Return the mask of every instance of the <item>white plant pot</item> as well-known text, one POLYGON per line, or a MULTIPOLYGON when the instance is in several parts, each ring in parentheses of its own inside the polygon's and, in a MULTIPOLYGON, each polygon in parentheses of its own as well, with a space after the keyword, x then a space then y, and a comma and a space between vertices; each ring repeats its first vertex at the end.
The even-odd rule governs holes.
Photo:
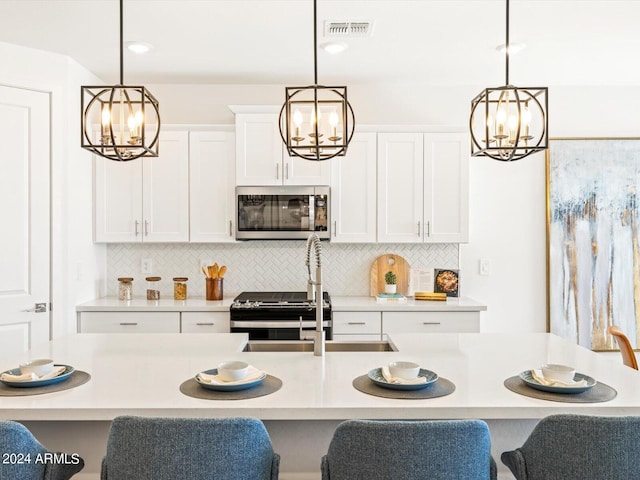
POLYGON ((385 287, 385 293, 390 294, 395 294, 397 285, 395 284, 386 284, 385 287))

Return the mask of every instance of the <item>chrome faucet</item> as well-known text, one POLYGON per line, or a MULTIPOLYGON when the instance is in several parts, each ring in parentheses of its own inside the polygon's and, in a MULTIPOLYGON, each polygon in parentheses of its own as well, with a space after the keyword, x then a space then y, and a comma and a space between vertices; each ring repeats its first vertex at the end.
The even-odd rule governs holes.
POLYGON ((307 293, 308 300, 315 302, 316 312, 316 329, 314 333, 314 356, 324 356, 325 350, 325 333, 323 329, 323 303, 322 280, 321 255, 321 246, 319 237, 314 233, 307 238, 306 251, 306 265, 308 270, 307 293), (311 268, 311 254, 313 249, 315 260, 315 281, 312 277, 311 268))

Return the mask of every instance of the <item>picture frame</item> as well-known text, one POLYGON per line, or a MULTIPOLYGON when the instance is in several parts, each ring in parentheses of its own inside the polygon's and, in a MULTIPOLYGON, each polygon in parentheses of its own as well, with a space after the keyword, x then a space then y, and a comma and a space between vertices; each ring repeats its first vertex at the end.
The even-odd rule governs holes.
POLYGON ((459 297, 459 270, 455 269, 440 269, 436 268, 434 271, 434 286, 433 291, 436 293, 446 293, 447 297, 459 297))
POLYGON ((552 138, 546 156, 547 310, 547 331, 595 351, 618 350, 617 341, 607 332, 610 325, 618 325, 636 349, 640 343, 640 249, 638 236, 640 229, 640 138, 552 138))

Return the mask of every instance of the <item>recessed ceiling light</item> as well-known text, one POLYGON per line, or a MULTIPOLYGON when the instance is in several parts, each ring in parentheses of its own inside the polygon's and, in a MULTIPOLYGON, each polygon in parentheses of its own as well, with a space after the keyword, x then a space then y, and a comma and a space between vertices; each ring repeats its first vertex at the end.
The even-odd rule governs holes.
POLYGON ((128 49, 133 52, 138 54, 142 54, 146 53, 154 47, 152 45, 144 42, 134 41, 130 41, 125 44, 128 49))
MULTIPOLYGON (((510 43, 509 46, 509 54, 513 55, 518 53, 524 49, 526 48, 526 44, 522 43, 510 43)), ((505 44, 501 44, 496 47, 496 50, 500 52, 501 53, 505 53, 506 51, 506 46, 505 44)))
POLYGON ((320 45, 321 48, 327 52, 331 54, 338 54, 343 52, 349 46, 345 43, 341 42, 336 42, 330 41, 332 42, 327 42, 320 45))

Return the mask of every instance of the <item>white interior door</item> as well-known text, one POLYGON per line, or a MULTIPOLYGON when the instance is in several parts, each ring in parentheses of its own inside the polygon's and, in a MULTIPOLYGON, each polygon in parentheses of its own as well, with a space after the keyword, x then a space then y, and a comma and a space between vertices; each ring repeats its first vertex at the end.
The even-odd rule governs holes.
POLYGON ((25 351, 32 345, 49 340, 50 330, 49 296, 50 291, 50 155, 49 94, 16 88, 0 86, 0 130, 3 140, 0 144, 0 223, 2 227, 0 244, 0 358, 25 351), (44 311, 36 312, 36 304, 44 304, 44 311))

